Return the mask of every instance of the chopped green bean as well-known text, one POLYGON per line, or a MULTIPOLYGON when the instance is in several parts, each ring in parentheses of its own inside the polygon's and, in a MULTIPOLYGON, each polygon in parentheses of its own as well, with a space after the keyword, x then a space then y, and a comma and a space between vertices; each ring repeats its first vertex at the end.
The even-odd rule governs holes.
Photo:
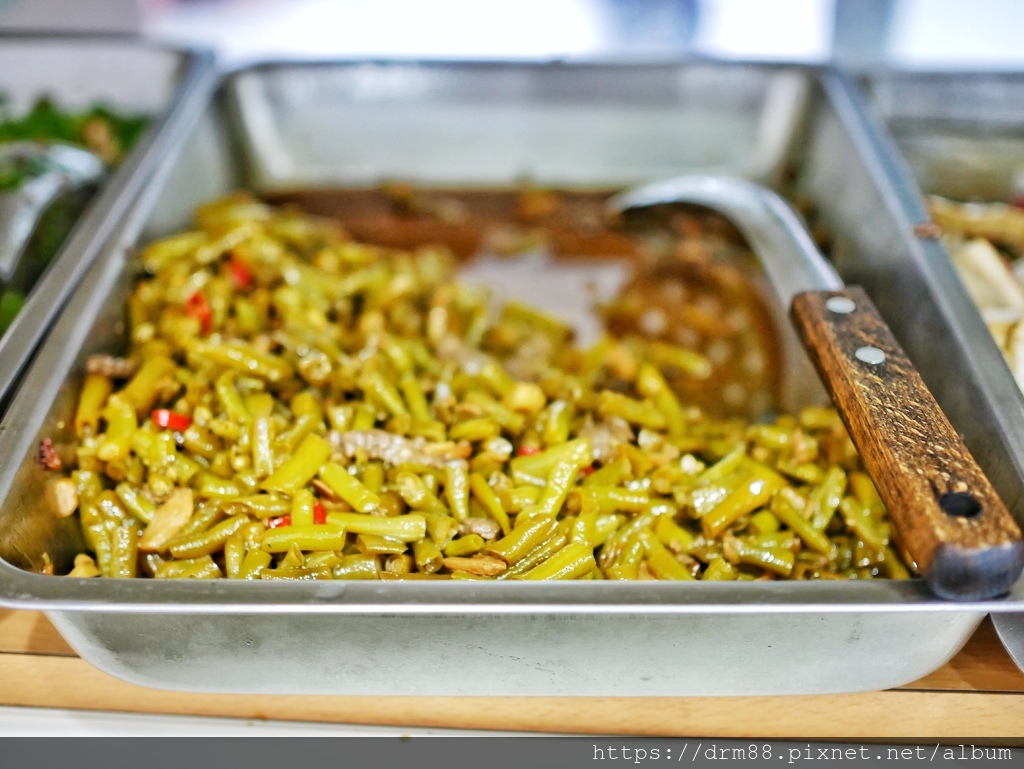
POLYGON ((337 496, 349 504, 356 510, 362 513, 370 513, 378 509, 381 505, 381 498, 339 465, 333 462, 326 462, 318 469, 318 475, 337 496))
MULTIPOLYGON (((77 515, 94 570, 104 577, 140 575, 158 578, 447 580, 646 579, 687 580, 844 579, 909 576, 885 509, 834 408, 814 408, 753 424, 735 386, 719 360, 734 347, 751 379, 772 380, 770 343, 748 350, 731 327, 759 323, 723 304, 719 314, 688 298, 675 304, 686 318, 677 329, 669 306, 639 300, 631 287, 605 308, 606 336, 589 348, 578 347, 566 322, 515 301, 495 308, 486 290, 454 281, 457 261, 441 247, 408 251, 353 242, 336 224, 237 194, 198 209, 194 231, 152 244, 142 253, 145 270, 128 299, 129 345, 124 357, 90 361, 71 423, 77 444, 57 447, 69 470, 44 473, 53 513, 77 515), (685 340, 697 329, 693 350, 667 339, 685 340), (669 319, 664 338, 648 327, 669 319)), ((768 394, 759 382, 750 403, 768 394)))
POLYGON ((426 537, 427 527, 425 516, 417 514, 408 514, 392 517, 371 516, 359 513, 328 513, 327 522, 344 528, 353 533, 392 538, 404 542, 412 542, 426 537))
POLYGON ((293 493, 306 484, 316 475, 323 464, 331 455, 331 445, 324 439, 315 435, 307 435, 294 454, 287 458, 273 473, 260 484, 261 489, 293 493))
POLYGON ((304 551, 342 550, 346 543, 346 529, 341 525, 330 521, 326 524, 304 524, 284 526, 265 532, 262 543, 262 549, 269 553, 284 553, 294 544, 304 551))
POLYGON ((592 548, 578 543, 570 542, 543 562, 521 576, 522 580, 578 579, 591 572, 596 566, 592 548))

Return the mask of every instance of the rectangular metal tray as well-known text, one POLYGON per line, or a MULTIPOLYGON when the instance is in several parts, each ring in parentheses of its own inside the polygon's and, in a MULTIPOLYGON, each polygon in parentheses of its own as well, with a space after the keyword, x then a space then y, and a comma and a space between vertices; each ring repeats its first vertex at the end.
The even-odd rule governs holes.
MULTIPOLYGON (((878 136, 879 151, 895 185, 906 193, 899 202, 910 222, 929 221, 924 194, 939 194, 953 199, 1008 202, 1019 196, 1024 186, 1024 77, 1021 73, 876 71, 862 76, 859 83, 870 109, 868 129, 878 136)), ((956 338, 955 350, 931 344, 908 328, 909 343, 948 360, 948 375, 936 374, 930 386, 938 392, 947 414, 968 441, 982 448, 974 454, 1019 521, 1024 513, 1024 395, 975 305, 958 276, 942 239, 913 238, 908 232, 909 245, 919 269, 922 290, 931 296, 929 326, 943 338, 956 338)), ((993 617, 996 630, 1011 656, 1024 670, 1024 614, 1001 614, 993 617)))
MULTIPOLYGON (((725 583, 480 584, 476 583, 252 583, 133 580, 76 580, 31 574, 11 564, 34 553, 68 554, 76 547, 73 526, 46 513, 39 491, 42 473, 31 455, 40 438, 65 435, 86 355, 121 345, 123 306, 134 273, 129 246, 186 225, 195 205, 242 185, 266 191, 319 184, 349 186, 397 178, 419 183, 506 186, 524 176, 558 186, 619 186, 695 170, 730 171, 799 192, 831 230, 837 255, 852 272, 869 254, 889 254, 890 268, 864 272, 860 282, 890 311, 908 296, 893 274, 905 267, 904 223, 851 88, 831 72, 802 67, 705 62, 638 65, 404 62, 257 65, 231 74, 175 151, 166 154, 144 197, 69 303, 27 375, 0 429, 0 455, 12 458, 0 471, 0 604, 43 609, 80 655, 113 675, 144 685, 185 690, 266 693, 513 695, 768 695, 874 690, 907 683, 942 666, 964 644, 986 613, 1024 607, 1024 585, 1004 600, 962 604, 935 599, 916 581, 725 583)), ((927 356, 931 378, 945 370, 927 356)))
MULTIPOLYGON (((904 223, 902 250, 910 257, 904 279, 909 290, 920 290, 925 298, 891 322, 945 411, 1018 521, 1024 520, 1024 397, 978 310, 964 288, 942 239, 914 236, 913 224, 930 221, 923 195, 930 192, 960 199, 1009 201, 1024 177, 1024 75, 1004 73, 925 73, 882 71, 863 76, 860 84, 867 96, 869 131, 875 138, 876 148, 894 188, 902 191, 894 206, 904 223)), ((864 270, 881 269, 889 255, 881 253, 863 263, 864 270)))
POLYGON ((101 101, 116 109, 150 116, 150 124, 138 143, 102 184, 29 294, 14 323, 0 339, 0 411, 6 403, 21 372, 60 309, 98 255, 117 221, 131 209, 153 168, 155 160, 180 130, 180 121, 205 102, 204 89, 208 89, 215 76, 212 53, 152 44, 131 38, 111 36, 62 36, 0 35, 0 93, 4 94, 16 115, 28 109, 40 96, 50 96, 62 108, 81 109, 101 101))

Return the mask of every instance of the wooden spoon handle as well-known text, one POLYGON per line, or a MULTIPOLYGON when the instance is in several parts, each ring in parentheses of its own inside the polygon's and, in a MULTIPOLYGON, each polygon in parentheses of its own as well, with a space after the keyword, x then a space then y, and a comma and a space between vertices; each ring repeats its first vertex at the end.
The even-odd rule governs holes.
POLYGON ((995 597, 1009 591, 1024 567, 1024 548, 1020 529, 942 411, 865 292, 856 286, 839 291, 801 293, 794 297, 790 313, 802 341, 833 400, 895 524, 904 545, 931 591, 944 598, 975 600, 995 597))

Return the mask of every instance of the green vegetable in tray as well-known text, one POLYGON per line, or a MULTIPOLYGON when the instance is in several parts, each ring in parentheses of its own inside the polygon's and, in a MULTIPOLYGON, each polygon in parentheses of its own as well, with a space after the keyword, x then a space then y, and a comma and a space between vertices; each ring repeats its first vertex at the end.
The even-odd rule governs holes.
POLYGON ((142 251, 144 274, 127 302, 131 344, 125 358, 91 358, 73 423, 78 438, 71 466, 54 471, 47 496, 56 516, 77 513, 91 553, 77 557, 72 576, 261 579, 713 580, 907 577, 884 507, 834 409, 812 409, 765 424, 709 416, 673 392, 664 344, 635 336, 607 336, 591 348, 580 348, 560 319, 519 304, 492 309, 487 293, 454 280, 454 262, 443 249, 391 250, 350 241, 333 223, 237 196, 207 205, 197 213, 198 229, 160 240, 142 251))
MULTIPOLYGON (((123 113, 100 103, 80 111, 66 110, 59 107, 50 99, 43 97, 25 115, 17 116, 13 114, 6 102, 0 102, 0 141, 51 141, 62 142, 85 148, 93 152, 109 165, 115 165, 136 142, 147 125, 148 118, 141 115, 123 113)), ((20 183, 10 173, 0 174, 0 189, 7 189, 20 183)), ((24 168, 22 180, 33 171, 37 173, 44 169, 24 168)))
POLYGON ((8 288, 0 292, 0 336, 8 328, 23 305, 25 298, 23 293, 13 288, 8 288))
MULTIPOLYGON (((28 243, 8 246, 16 259, 0 280, 0 336, 5 333, 24 301, 26 295, 54 256, 91 196, 94 179, 100 169, 114 167, 138 139, 148 122, 145 116, 121 113, 99 103, 83 110, 64 110, 47 98, 41 98, 24 115, 15 115, 6 100, 0 99, 0 143, 17 142, 37 142, 70 145, 90 152, 98 158, 97 170, 77 183, 62 183, 53 201, 44 200, 45 210, 32 224, 34 228, 28 243)), ((3 204, 15 204, 17 192, 26 182, 53 171, 68 175, 51 155, 37 149, 34 144, 19 144, 16 150, 5 154, 0 162, 0 194, 3 204)))
POLYGON ((13 190, 18 188, 28 180, 40 176, 49 169, 49 164, 45 158, 39 157, 18 157, 5 160, 0 166, 0 190, 13 190))

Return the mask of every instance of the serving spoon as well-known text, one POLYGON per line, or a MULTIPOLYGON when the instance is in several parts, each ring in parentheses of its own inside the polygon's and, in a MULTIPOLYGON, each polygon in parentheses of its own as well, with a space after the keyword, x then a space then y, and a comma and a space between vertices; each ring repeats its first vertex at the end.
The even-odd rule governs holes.
POLYGON ((761 264, 771 288, 787 309, 801 342, 839 412, 920 575, 933 593, 946 599, 983 600, 1007 593, 1024 569, 1024 545, 1020 529, 923 382, 864 289, 846 285, 818 249, 795 212, 775 192, 747 180, 728 176, 692 175, 656 182, 619 193, 608 201, 608 212, 622 218, 643 209, 676 204, 698 205, 724 215, 741 231, 761 264))
POLYGON ((20 169, 26 169, 24 180, 12 189, 0 191, 0 290, 9 286, 23 291, 29 287, 20 284, 23 264, 30 240, 41 218, 50 205, 67 193, 81 189, 98 181, 107 169, 102 160, 90 151, 69 145, 49 142, 18 141, 0 144, 0 168, 14 174, 20 169))

